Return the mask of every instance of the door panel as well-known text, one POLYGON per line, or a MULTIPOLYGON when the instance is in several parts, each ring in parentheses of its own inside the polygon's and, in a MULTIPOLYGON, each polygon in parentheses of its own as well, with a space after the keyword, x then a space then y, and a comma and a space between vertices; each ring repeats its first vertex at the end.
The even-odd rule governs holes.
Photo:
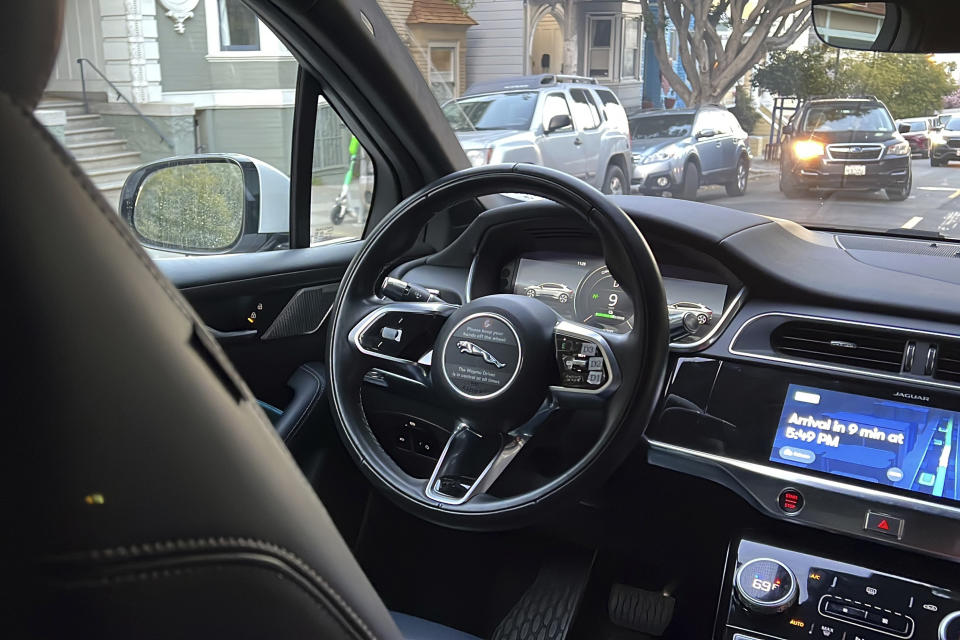
POLYGON ((582 147, 583 143, 580 134, 573 125, 550 133, 545 132, 552 116, 565 114, 572 118, 571 111, 563 92, 554 92, 545 96, 542 108, 542 120, 543 134, 539 137, 538 144, 541 152, 544 165, 578 177, 583 178, 585 173, 584 160, 582 147))

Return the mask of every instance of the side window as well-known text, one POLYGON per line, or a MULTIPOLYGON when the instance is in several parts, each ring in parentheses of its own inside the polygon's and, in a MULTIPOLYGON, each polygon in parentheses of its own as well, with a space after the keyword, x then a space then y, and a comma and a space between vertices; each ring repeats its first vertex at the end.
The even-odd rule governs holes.
POLYGON ((371 205, 374 179, 373 165, 365 151, 329 104, 321 97, 318 104, 313 152, 311 183, 310 220, 310 238, 311 246, 345 238, 361 237, 371 205))
MULTIPOLYGON (((48 84, 43 108, 57 112, 64 123, 51 130, 155 258, 269 251, 289 247, 290 182, 298 64, 282 42, 241 0, 199 0, 191 19, 178 23, 153 10, 123 17, 144 35, 143 59, 116 58, 120 39, 126 48, 126 36, 105 32, 101 40, 76 39, 76 33, 99 33, 115 8, 112 3, 91 3, 95 10, 66 13, 63 42, 56 69, 48 84), (76 95, 68 100, 57 96, 76 95)), ((311 237, 316 242, 361 235, 372 193, 373 175, 367 155, 326 102, 319 101, 311 172, 311 237)))
MULTIPOLYGON (((544 100, 542 112, 543 112, 542 125, 545 131, 549 129, 550 122, 556 115, 564 115, 571 116, 570 110, 566 99, 562 93, 551 93, 546 96, 544 100)), ((572 131, 572 123, 555 130, 555 132, 572 131)))
POLYGON ((573 108, 574 118, 578 127, 584 130, 590 130, 598 128, 601 124, 601 120, 599 112, 592 100, 585 91, 578 89, 571 89, 570 94, 573 101, 573 108))

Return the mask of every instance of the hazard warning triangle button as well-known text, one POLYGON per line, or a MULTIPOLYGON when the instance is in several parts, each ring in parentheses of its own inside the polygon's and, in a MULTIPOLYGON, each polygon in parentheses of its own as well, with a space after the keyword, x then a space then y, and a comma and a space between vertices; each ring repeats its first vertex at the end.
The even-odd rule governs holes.
POLYGON ((888 536, 899 538, 902 536, 904 521, 899 518, 885 514, 879 514, 868 510, 864 528, 863 529, 888 536))

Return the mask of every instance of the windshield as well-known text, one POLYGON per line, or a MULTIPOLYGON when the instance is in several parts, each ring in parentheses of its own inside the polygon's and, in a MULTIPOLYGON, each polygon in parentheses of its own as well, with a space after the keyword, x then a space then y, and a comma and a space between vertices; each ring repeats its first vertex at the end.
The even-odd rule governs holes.
POLYGON ((537 100, 537 94, 533 92, 493 94, 456 100, 444 105, 443 112, 454 131, 511 130, 524 130, 530 127, 537 100))
POLYGON ((635 117, 629 120, 631 137, 636 140, 681 137, 689 136, 692 130, 694 118, 693 114, 670 115, 635 117))
POLYGON ((877 106, 813 106, 806 113, 803 123, 802 130, 808 132, 838 132, 853 131, 892 132, 894 128, 893 122, 884 108, 877 106))
MULTIPOLYGON (((571 175, 606 193, 691 199, 820 228, 960 237, 960 83, 960 55, 890 54, 869 50, 884 24, 887 2, 812 3, 808 0, 622 0, 376 0, 383 14, 365 17, 376 30, 374 46, 396 54, 388 62, 416 95, 437 101, 424 114, 435 120, 422 135, 454 135, 463 149, 462 167, 531 161, 571 175), (818 36, 862 49, 828 48, 818 36), (901 135, 897 121, 926 134, 901 135), (690 144, 667 145, 680 137, 690 144)), ((362 111, 322 95, 300 104, 311 92, 298 89, 300 60, 256 11, 262 1, 232 0, 137 2, 71 0, 63 21, 63 42, 37 114, 114 208, 123 211, 123 183, 141 167, 180 155, 241 154, 277 180, 262 180, 280 192, 270 202, 310 201, 309 242, 320 244, 364 236, 378 189, 375 169, 388 168, 390 158, 344 115, 362 111), (294 127, 298 113, 315 113, 313 127, 294 127), (189 11, 166 11, 165 4, 191 5, 189 11), (127 14, 114 9, 128 4, 144 8, 127 14), (293 190, 283 179, 310 180, 293 190), (295 152, 306 157, 293 172, 295 152), (298 140, 308 130, 313 140, 298 140)), ((153 210, 136 215, 139 237, 154 239, 151 250, 198 255, 287 248, 288 229, 276 220, 290 219, 283 207, 241 214, 235 201, 221 198, 220 182, 237 177, 203 167, 165 172, 147 187, 177 196, 151 199, 153 210), (189 216, 171 202, 197 203, 205 215, 189 216), (262 235, 250 221, 255 213, 272 232, 262 235)), ((397 127, 422 120, 387 101, 375 106, 397 127)), ((344 69, 363 60, 345 58, 344 69)))

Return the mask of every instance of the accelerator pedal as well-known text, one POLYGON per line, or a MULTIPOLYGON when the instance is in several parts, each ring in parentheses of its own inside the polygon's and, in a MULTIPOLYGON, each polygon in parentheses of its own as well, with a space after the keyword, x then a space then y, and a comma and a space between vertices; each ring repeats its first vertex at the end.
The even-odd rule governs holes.
POLYGON ((608 605, 608 611, 611 622, 618 626, 653 636, 661 636, 672 619, 676 599, 661 593, 644 590, 621 584, 614 584, 611 590, 608 605))
POLYGON ((572 626, 588 582, 594 559, 594 553, 583 552, 548 561, 542 566, 536 579, 497 627, 490 640, 526 640, 532 638, 547 640, 564 640, 572 626))

